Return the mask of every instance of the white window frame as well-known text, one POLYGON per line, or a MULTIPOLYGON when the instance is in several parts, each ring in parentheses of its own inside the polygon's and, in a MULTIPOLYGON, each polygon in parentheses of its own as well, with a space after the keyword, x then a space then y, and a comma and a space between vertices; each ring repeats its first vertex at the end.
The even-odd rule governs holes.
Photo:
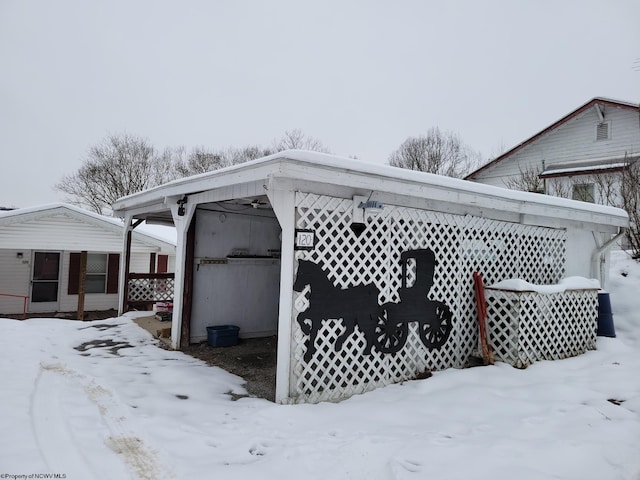
POLYGON ((105 294, 107 290, 108 270, 109 254, 105 253, 99 253, 89 252, 87 255, 87 265, 89 265, 89 257, 94 256, 100 256, 104 257, 104 266, 105 264, 104 272, 89 272, 89 269, 87 267, 85 288, 87 294, 105 294), (89 289, 89 285, 93 285, 88 280, 93 277, 93 278, 102 277, 103 279, 103 286, 102 291, 93 291, 89 289))
POLYGON ((596 203, 595 192, 595 183, 576 183, 572 185, 572 199, 592 203, 596 203), (580 191, 584 192, 577 196, 577 191, 580 191), (588 198, 592 198, 589 200, 588 198))

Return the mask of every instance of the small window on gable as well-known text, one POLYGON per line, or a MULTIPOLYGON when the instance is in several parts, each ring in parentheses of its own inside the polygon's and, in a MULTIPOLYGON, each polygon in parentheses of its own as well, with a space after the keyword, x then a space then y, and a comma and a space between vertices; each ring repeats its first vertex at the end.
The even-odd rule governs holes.
POLYGON ((605 140, 607 140, 611 138, 610 133, 611 135, 610 129, 611 125, 610 122, 602 122, 597 124, 596 129, 596 141, 605 140))
POLYGON ((581 201, 586 202, 595 203, 595 199, 594 190, 595 192, 594 184, 574 184, 572 194, 572 199, 581 201))

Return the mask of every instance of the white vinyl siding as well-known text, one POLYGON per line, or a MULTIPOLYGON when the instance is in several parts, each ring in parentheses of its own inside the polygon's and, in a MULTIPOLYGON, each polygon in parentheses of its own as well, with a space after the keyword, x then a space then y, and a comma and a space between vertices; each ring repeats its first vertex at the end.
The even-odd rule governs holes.
MULTIPOLYGON (((70 252, 64 252, 62 261, 61 278, 60 305, 60 311, 75 311, 77 307, 78 296, 74 294, 69 296, 67 285, 68 285, 70 252)), ((118 309, 118 294, 94 293, 85 295, 85 311, 96 310, 118 309)), ((149 253, 132 254, 130 269, 131 272, 144 273, 149 273, 149 253)), ((118 250, 110 253, 120 253, 118 250)))
MULTIPOLYGON (((31 250, 18 250, 8 249, 6 250, 0 250, 0 283, 0 293, 16 295, 29 295, 30 267, 31 250), (22 253, 22 258, 18 257, 18 253, 22 253)), ((0 313, 13 314, 22 313, 23 309, 23 298, 0 296, 0 313)))
MULTIPOLYGON (((59 311, 70 312, 77 310, 78 295, 68 295, 70 252, 86 251, 105 255, 111 253, 122 254, 123 244, 123 230, 118 226, 90 217, 85 222, 85 215, 76 212, 68 213, 56 209, 55 211, 38 211, 21 215, 2 217, 3 223, 0 229, 0 293, 10 293, 20 295, 30 295, 31 260, 33 251, 62 251, 60 268, 59 301, 59 311), (17 253, 23 253, 23 258, 17 258, 17 253)), ((130 272, 149 273, 150 253, 169 254, 169 271, 173 273, 175 265, 175 248, 168 243, 153 241, 146 243, 141 241, 142 235, 136 235, 135 230, 132 240, 130 272)), ((102 310, 117 308, 118 294, 92 293, 85 296, 85 310, 102 310)), ((0 313, 11 314, 22 312, 22 299, 0 296, 0 313)))
POLYGON ((504 180, 509 177, 520 176, 520 169, 537 168, 541 171, 555 164, 565 164, 571 162, 593 160, 605 158, 624 157, 625 153, 630 154, 640 152, 640 119, 637 111, 609 106, 605 106, 605 122, 610 124, 609 140, 596 140, 596 127, 600 122, 594 108, 590 108, 516 152, 507 158, 477 174, 473 180, 481 183, 503 187, 505 186, 504 180))
MULTIPOLYGON (((85 250, 97 252, 120 252, 123 247, 123 238, 122 231, 115 231, 111 229, 104 229, 92 224, 85 223, 75 218, 62 214, 3 225, 0 237, 0 248, 14 248, 18 244, 32 250, 57 250, 80 251, 85 250)), ((133 237, 131 248, 131 252, 149 252, 158 251, 158 248, 147 245, 133 237)))

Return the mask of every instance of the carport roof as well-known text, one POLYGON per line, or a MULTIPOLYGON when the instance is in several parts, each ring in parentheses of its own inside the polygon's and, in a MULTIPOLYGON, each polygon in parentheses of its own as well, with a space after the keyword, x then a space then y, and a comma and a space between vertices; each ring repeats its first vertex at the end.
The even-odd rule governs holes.
POLYGON ((468 214, 509 221, 559 227, 578 222, 602 227, 598 231, 612 231, 612 227, 628 227, 628 217, 625 211, 617 208, 533 193, 518 191, 384 165, 373 164, 358 160, 315 152, 288 150, 256 160, 201 174, 176 180, 154 188, 119 199, 113 206, 114 215, 122 217, 130 214, 137 218, 164 217, 170 219, 170 208, 179 198, 194 196, 195 201, 202 201, 204 192, 226 192, 217 199, 230 200, 255 197, 259 189, 262 195, 267 188, 276 187, 348 198, 354 195, 366 195, 387 204, 413 207, 459 214, 468 214))

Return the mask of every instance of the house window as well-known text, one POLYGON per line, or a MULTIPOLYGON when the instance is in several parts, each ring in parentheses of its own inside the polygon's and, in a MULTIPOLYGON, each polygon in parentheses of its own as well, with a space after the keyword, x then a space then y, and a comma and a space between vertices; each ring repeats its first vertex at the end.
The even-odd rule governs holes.
MULTIPOLYGON (((87 253, 87 259, 85 285, 85 293, 101 293, 114 294, 118 292, 119 258, 119 254, 87 253)), ((68 295, 77 295, 79 291, 80 273, 80 263, 81 253, 70 253, 69 267, 68 290, 68 295)))
POLYGON ((611 137, 611 126, 610 122, 602 122, 597 124, 596 129, 596 141, 605 140, 609 140, 611 137))
POLYGON ((572 194, 572 199, 581 201, 586 202, 595 203, 594 184, 574 184, 572 194))
POLYGON ((106 293, 107 262, 107 254, 100 254, 91 253, 87 254, 85 293, 106 293))

